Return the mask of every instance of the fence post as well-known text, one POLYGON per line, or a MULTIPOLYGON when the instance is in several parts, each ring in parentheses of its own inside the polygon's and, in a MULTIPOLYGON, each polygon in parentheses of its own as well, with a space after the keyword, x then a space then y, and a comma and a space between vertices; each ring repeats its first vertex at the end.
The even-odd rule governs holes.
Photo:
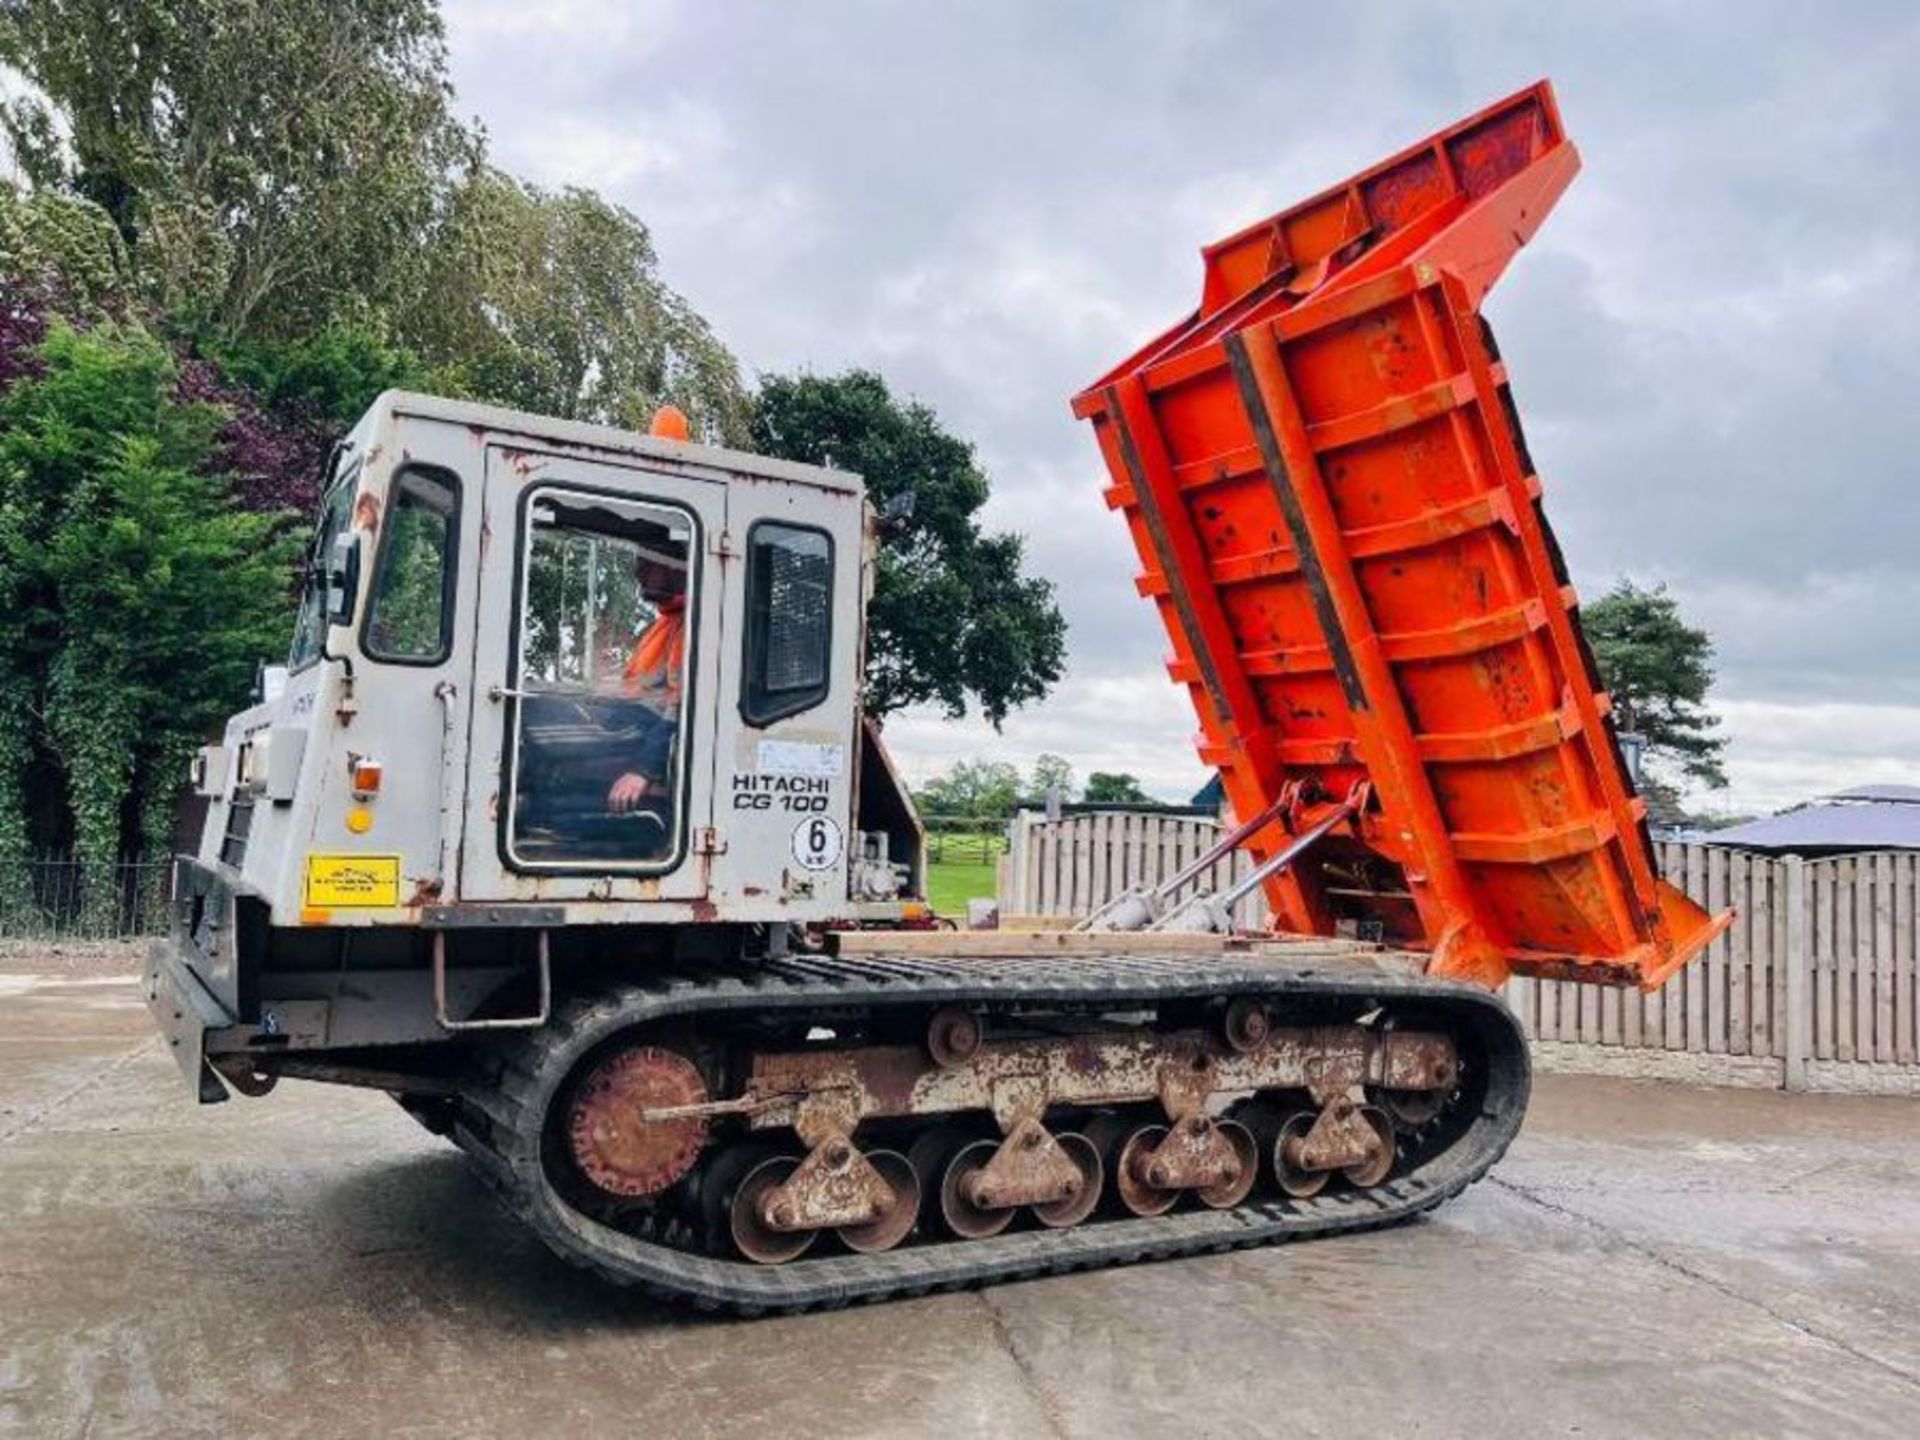
POLYGON ((1809 877, 1803 856, 1789 855, 1784 858, 1787 883, 1787 940, 1785 960, 1786 1026, 1783 1089, 1799 1093, 1808 1089, 1808 1058, 1810 1049, 1812 1010, 1811 975, 1812 971, 1807 889, 1809 877))
POLYGON ((1026 902, 1026 870, 1032 813, 1022 810, 1017 812, 1009 828, 1009 843, 1000 867, 997 890, 1002 914, 1031 914, 1031 908, 1026 902))

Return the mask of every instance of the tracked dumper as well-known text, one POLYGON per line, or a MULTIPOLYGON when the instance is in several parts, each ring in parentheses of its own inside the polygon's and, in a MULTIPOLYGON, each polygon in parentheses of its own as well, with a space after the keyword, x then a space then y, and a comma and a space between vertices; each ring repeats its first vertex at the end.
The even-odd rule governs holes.
POLYGON ((1080 395, 1145 567, 1137 587, 1158 606, 1226 791, 1279 933, 1233 933, 1234 893, 1197 890, 1204 866, 1123 896, 1068 934, 937 930, 924 902, 922 827, 860 702, 865 611, 878 526, 856 477, 690 443, 407 394, 383 395, 332 461, 290 662, 196 762, 207 814, 201 851, 177 862, 175 935, 150 962, 150 1007, 200 1100, 263 1095, 285 1078, 375 1087, 468 1152, 501 1201, 562 1255, 609 1278, 709 1307, 777 1311, 1368 1228, 1425 1212, 1487 1172, 1521 1125, 1530 1073, 1522 1036, 1491 988, 1511 973, 1653 987, 1705 944, 1717 924, 1655 878, 1638 800, 1620 762, 1479 299, 1575 171, 1549 91, 1537 86, 1208 251, 1201 309, 1080 395))

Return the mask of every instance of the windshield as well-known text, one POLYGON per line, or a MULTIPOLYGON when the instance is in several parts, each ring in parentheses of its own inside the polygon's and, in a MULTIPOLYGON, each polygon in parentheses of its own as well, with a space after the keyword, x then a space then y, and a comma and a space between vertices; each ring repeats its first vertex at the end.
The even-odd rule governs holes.
POLYGON ((323 571, 326 558, 331 552, 335 539, 347 525, 358 476, 358 465, 348 470, 323 499, 314 541, 309 549, 295 632, 289 658, 289 669, 295 671, 305 668, 320 656, 325 637, 326 586, 323 571))

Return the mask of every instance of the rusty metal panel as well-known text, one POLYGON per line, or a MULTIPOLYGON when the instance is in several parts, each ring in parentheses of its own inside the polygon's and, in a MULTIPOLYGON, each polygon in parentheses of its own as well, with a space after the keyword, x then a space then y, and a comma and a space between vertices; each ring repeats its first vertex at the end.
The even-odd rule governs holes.
MULTIPOLYGON (((1657 877, 1640 802, 1625 771, 1508 387, 1506 370, 1477 304, 1578 169, 1549 88, 1542 82, 1331 190, 1208 248, 1201 309, 1076 398, 1075 412, 1092 421, 1113 481, 1107 500, 1124 515, 1146 568, 1137 587, 1157 603, 1174 643, 1173 679, 1189 687, 1202 726, 1202 759, 1218 768, 1237 814, 1258 815, 1292 782, 1325 807, 1367 779, 1378 799, 1356 834, 1338 834, 1268 886, 1279 928, 1315 934, 1360 933, 1431 951, 1431 969, 1496 985, 1512 973, 1655 987, 1725 927, 1657 877)), ((1262 856, 1287 842, 1278 822, 1248 845, 1262 856)))
POLYGON ((1459 1056, 1453 1042, 1441 1032, 1335 1025, 1267 1029, 1257 1044, 1243 1051, 1202 1031, 1091 1032, 1072 1036, 984 1042, 964 1059, 942 1064, 917 1046, 872 1045, 757 1054, 743 1100, 645 1112, 651 1122, 693 1116, 745 1113, 755 1129, 793 1125, 811 1145, 875 1117, 990 1112, 1006 1134, 1057 1105, 1093 1106, 1157 1101, 1171 1120, 1202 1112, 1208 1100, 1221 1095, 1291 1089, 1331 1096, 1365 1084, 1399 1090, 1446 1091, 1459 1079, 1459 1056))

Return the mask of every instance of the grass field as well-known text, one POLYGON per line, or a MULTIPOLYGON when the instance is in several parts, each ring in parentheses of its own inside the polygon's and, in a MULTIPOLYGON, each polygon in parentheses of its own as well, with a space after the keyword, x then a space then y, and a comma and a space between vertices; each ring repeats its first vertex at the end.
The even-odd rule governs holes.
POLYGON ((969 899, 995 897, 997 885, 997 862, 1006 845, 1000 834, 933 834, 928 835, 928 900, 938 915, 964 921, 969 899))
POLYGON ((996 892, 996 866, 991 863, 972 863, 955 860, 929 864, 928 872, 928 900, 938 915, 964 921, 968 900, 976 898, 992 898, 996 892))

